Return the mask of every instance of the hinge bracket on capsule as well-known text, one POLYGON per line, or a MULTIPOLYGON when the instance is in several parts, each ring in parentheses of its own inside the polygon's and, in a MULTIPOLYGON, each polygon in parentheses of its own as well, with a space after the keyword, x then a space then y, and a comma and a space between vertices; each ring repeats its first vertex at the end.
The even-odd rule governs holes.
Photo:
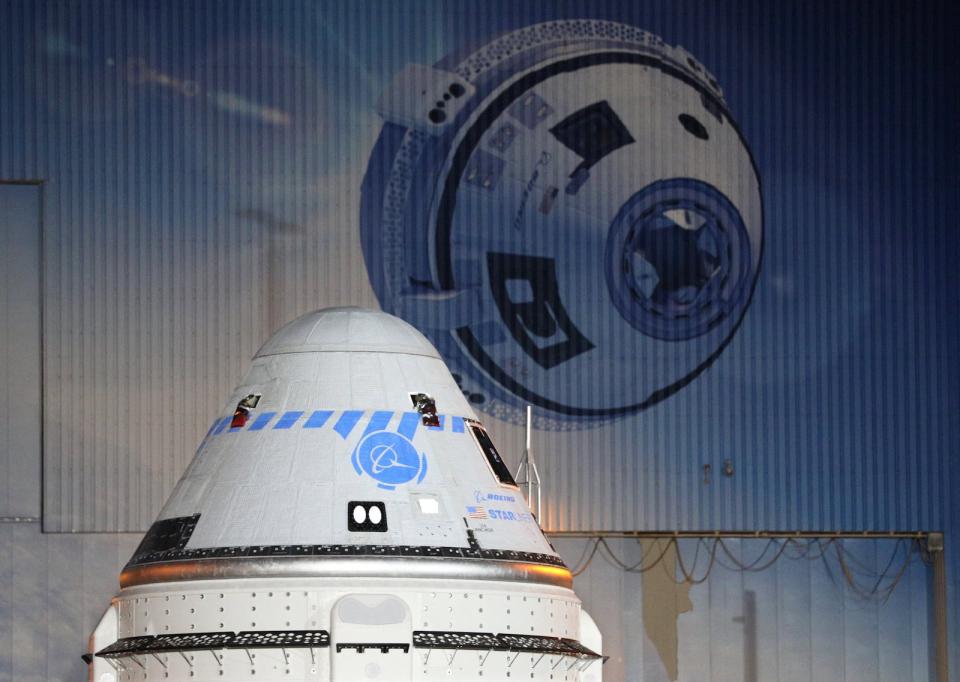
POLYGON ((230 428, 241 428, 246 425, 252 412, 257 406, 261 398, 261 394, 249 394, 238 402, 231 420, 230 428))
POLYGON ((423 393, 416 393, 410 395, 413 406, 421 416, 421 421, 424 426, 433 427, 440 427, 440 422, 435 400, 427 394, 423 393))

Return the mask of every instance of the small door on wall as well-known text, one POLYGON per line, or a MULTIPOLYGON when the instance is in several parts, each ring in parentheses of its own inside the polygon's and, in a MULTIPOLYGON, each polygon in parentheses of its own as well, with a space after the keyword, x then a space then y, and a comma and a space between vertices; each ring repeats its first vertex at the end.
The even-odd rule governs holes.
POLYGON ((338 682, 355 682, 363 680, 397 681, 412 680, 412 654, 411 650, 412 626, 410 611, 406 603, 397 597, 383 594, 351 594, 340 599, 334 606, 331 616, 331 680, 338 682))

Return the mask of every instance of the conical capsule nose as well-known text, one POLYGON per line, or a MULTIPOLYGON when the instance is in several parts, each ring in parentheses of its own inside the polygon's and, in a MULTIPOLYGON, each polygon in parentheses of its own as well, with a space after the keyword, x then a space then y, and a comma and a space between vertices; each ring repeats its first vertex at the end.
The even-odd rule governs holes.
POLYGON ((132 585, 190 577, 345 573, 356 571, 356 559, 368 560, 364 570, 379 575, 393 574, 390 560, 421 561, 431 570, 438 569, 437 558, 465 562, 465 569, 569 585, 569 574, 528 510, 505 461, 431 343, 409 324, 386 313, 354 308, 338 308, 310 313, 284 326, 258 351, 244 379, 224 404, 186 472, 124 571, 123 584, 132 585), (556 572, 530 570, 538 566, 560 570, 556 572))

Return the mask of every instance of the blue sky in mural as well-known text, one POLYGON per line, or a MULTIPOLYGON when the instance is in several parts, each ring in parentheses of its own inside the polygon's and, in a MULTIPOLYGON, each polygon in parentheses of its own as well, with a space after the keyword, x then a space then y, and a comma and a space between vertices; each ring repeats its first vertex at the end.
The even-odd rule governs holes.
MULTIPOLYGON (((35 91, 49 134, 40 137, 78 174, 77 157, 124 180, 115 184, 105 180, 93 200, 109 205, 118 191, 140 194, 141 221, 167 222, 170 200, 180 215, 217 222, 225 211, 288 221, 279 208, 293 201, 320 213, 340 209, 330 187, 359 183, 381 120, 373 113, 377 98, 396 71, 409 62, 430 63, 507 30, 538 21, 587 15, 632 23, 685 47, 714 72, 757 161, 765 204, 765 259, 754 301, 730 347, 704 375, 664 403, 608 428, 650 449, 733 458, 750 469, 771 458, 782 465, 786 477, 775 501, 746 490, 732 502, 710 502, 712 523, 726 525, 763 520, 786 527, 924 525, 935 521, 928 512, 911 513, 916 501, 897 497, 895 478, 926 475, 907 463, 888 467, 913 447, 946 455, 960 443, 956 420, 960 363, 950 354, 960 340, 957 257, 959 79, 950 69, 957 10, 931 3, 920 13, 907 4, 874 3, 867 18, 858 4, 830 3, 485 3, 482 12, 460 3, 349 3, 309 6, 291 13, 271 3, 235 4, 226 21, 189 20, 182 4, 147 3, 112 21, 52 4, 36 15, 36 46, 46 80, 35 91), (84 132, 95 126, 122 130, 125 160, 111 158, 112 149, 86 149, 84 132), (803 494, 822 484, 851 503, 807 509, 803 494), (892 457, 849 457, 852 451, 886 450, 892 457), (159 177, 177 196, 160 197, 159 177), (208 204, 211 186, 220 200, 208 204)), ((674 471, 673 486, 695 485, 701 471, 674 471)), ((681 512, 678 525, 699 523, 681 512)), ((26 78, 14 68, 6 78, 26 78)))
MULTIPOLYGON (((381 128, 374 104, 395 73, 409 62, 430 63, 526 24, 558 18, 603 18, 637 25, 689 50, 715 75, 757 162, 764 199, 764 251, 759 283, 742 327, 716 362, 693 383, 645 412, 585 433, 542 436, 544 452, 565 437, 606 465, 623 451, 641 453, 644 488, 633 500, 653 526, 661 528, 949 529, 956 545, 960 508, 947 486, 960 480, 960 360, 960 230, 960 78, 955 67, 960 12, 954 2, 580 2, 514 2, 128 3, 123 14, 111 15, 107 5, 5 3, 0 12, 18 26, 24 13, 35 31, 24 54, 0 47, 0 94, 5 100, 0 162, 17 155, 33 160, 39 175, 67 187, 83 176, 95 177, 95 192, 73 199, 94 204, 99 215, 135 210, 129 221, 155 225, 159 235, 170 222, 221 224, 254 215, 284 227, 300 222, 284 212, 295 204, 307 215, 354 214, 337 196, 344 187, 359 188, 371 147, 381 128), (715 480, 728 457, 739 473, 724 485, 703 486, 701 463, 712 463, 715 480), (118 146, 93 148, 95 130, 118 131, 118 146)), ((700 615, 711 594, 704 588, 692 594, 700 615)), ((951 583, 958 585, 956 550, 951 583)))

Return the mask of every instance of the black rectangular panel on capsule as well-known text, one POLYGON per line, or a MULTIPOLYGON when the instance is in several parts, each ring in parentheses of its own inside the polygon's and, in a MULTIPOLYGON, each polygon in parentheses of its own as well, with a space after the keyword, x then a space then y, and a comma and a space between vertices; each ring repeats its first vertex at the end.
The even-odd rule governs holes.
POLYGON ((104 658, 121 658, 127 656, 145 653, 155 638, 154 636, 141 636, 121 639, 95 653, 96 656, 104 658))
POLYGON ((344 650, 354 650, 361 654, 368 650, 375 650, 385 654, 392 650, 399 650, 408 653, 410 646, 408 643, 339 643, 335 646, 338 653, 344 650))
POLYGON ((233 632, 216 632, 214 633, 188 633, 126 638, 120 640, 96 653, 96 655, 105 658, 120 658, 128 656, 174 651, 217 649, 223 648, 236 638, 233 632))
POLYGON ((151 526, 136 550, 130 562, 133 565, 139 563, 150 555, 165 552, 183 550, 190 538, 200 517, 200 513, 191 516, 170 518, 156 521, 151 526))
POLYGON ((209 633, 158 635, 148 649, 149 652, 219 649, 224 647, 235 639, 235 634, 231 632, 213 632, 209 633))
POLYGON ((506 648, 493 633, 454 631, 414 631, 413 636, 414 647, 421 648, 450 649, 467 649, 478 650, 501 649, 506 648))
POLYGON ((294 630, 292 631, 245 631, 238 634, 231 632, 199 633, 183 633, 153 636, 144 636, 121 639, 96 653, 97 656, 105 658, 121 658, 130 656, 164 652, 196 650, 215 650, 225 648, 317 648, 329 647, 330 642, 329 632, 323 630, 294 630))
POLYGON ((561 641, 575 651, 583 658, 602 658, 602 656, 575 640, 567 638, 561 638, 561 641))
POLYGON ((324 630, 297 630, 295 631, 248 631, 240 632, 233 641, 227 644, 227 648, 311 648, 315 647, 320 648, 329 646, 330 640, 329 633, 324 630))
POLYGON ((489 436, 482 427, 471 425, 470 428, 489 463, 497 479, 501 482, 509 485, 516 486, 515 482, 512 475, 496 449, 489 436))

